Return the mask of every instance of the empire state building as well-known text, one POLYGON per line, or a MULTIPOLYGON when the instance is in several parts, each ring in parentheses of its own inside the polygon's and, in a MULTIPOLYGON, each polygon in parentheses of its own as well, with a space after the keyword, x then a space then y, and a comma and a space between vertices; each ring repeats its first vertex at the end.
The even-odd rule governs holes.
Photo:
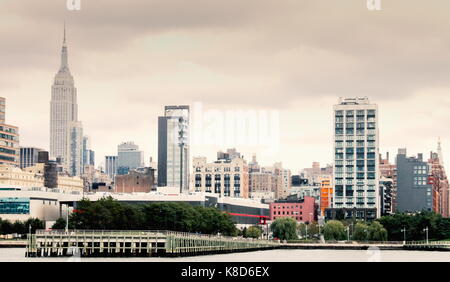
POLYGON ((81 157, 82 153, 82 147, 80 143, 82 142, 82 127, 78 119, 77 90, 74 85, 74 79, 70 72, 68 64, 68 53, 67 49, 65 27, 64 29, 64 36, 61 54, 61 63, 58 72, 56 73, 52 87, 51 98, 50 129, 50 154, 53 158, 60 159, 61 163, 66 171, 73 175, 80 175, 82 163, 81 157))

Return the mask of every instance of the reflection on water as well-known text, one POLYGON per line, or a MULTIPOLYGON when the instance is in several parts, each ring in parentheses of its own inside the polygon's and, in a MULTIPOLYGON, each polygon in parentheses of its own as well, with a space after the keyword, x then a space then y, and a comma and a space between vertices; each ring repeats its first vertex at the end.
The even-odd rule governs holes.
POLYGON ((109 262, 119 261, 130 262, 341 262, 396 262, 400 261, 415 262, 450 262, 450 252, 426 251, 381 251, 376 249, 362 250, 274 250, 240 253, 178 258, 85 258, 63 257, 51 258, 47 257, 35 258, 25 258, 25 248, 0 248, 0 262, 10 261, 19 262, 31 262, 35 261, 42 262, 52 261, 59 262, 98 262, 102 261, 109 262))

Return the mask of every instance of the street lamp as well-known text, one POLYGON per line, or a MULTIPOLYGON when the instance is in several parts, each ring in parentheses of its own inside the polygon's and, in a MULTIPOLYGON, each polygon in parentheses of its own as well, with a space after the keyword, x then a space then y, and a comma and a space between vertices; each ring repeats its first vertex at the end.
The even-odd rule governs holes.
POLYGON ((429 243, 428 236, 428 229, 429 231, 428 227, 428 226, 424 229, 422 230, 426 232, 426 243, 428 244, 429 243))
POLYGON ((406 242, 406 228, 402 228, 404 229, 400 229, 402 230, 400 231, 404 233, 404 238, 403 243, 405 246, 406 242))
POLYGON ((349 242, 350 231, 350 227, 348 225, 346 229, 347 229, 347 241, 349 242))
POLYGON ((65 232, 68 233, 69 216, 69 205, 67 205, 66 216, 66 223, 65 232))

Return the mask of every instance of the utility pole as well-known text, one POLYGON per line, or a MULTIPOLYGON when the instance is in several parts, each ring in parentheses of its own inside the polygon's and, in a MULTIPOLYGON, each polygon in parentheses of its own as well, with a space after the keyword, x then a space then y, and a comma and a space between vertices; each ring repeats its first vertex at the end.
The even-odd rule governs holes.
POLYGON ((180 155, 180 194, 182 194, 183 190, 183 162, 184 144, 184 134, 183 121, 184 121, 183 117, 180 117, 179 120, 179 137, 180 155))

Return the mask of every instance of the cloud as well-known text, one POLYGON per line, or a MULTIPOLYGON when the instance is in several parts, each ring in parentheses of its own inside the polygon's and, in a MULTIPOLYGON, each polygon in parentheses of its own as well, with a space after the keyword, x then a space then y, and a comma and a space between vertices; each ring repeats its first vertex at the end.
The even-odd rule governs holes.
MULTIPOLYGON (((21 126, 23 143, 48 147, 48 137, 50 86, 58 67, 64 19, 67 24, 67 37, 69 45, 69 63, 78 91, 80 117, 97 150, 97 159, 112 152, 121 141, 134 140, 152 156, 156 156, 156 119, 166 104, 190 104, 197 101, 219 109, 272 109, 281 111, 283 150, 280 154, 296 170, 318 158, 323 162, 329 162, 328 150, 330 145, 328 131, 331 108, 338 96, 369 96, 392 120, 405 126, 397 117, 411 116, 419 121, 401 134, 393 129, 383 131, 383 139, 396 141, 384 145, 393 148, 396 143, 407 144, 406 140, 429 140, 420 133, 427 127, 430 134, 445 136, 441 124, 449 121, 444 109, 449 81, 447 77, 450 70, 450 42, 448 13, 450 2, 442 0, 428 1, 383 1, 382 12, 368 11, 363 0, 334 1, 324 0, 248 0, 244 1, 194 0, 133 0, 127 1, 81 0, 81 11, 67 11, 65 1, 43 0, 38 1, 8 0, 2 2, 0 8, 0 96, 5 96, 8 102, 7 117, 21 126), (416 116, 405 104, 424 114, 416 116), (292 146, 301 157, 292 157, 292 146), (306 146, 314 146, 320 153, 308 150, 306 146), (422 131, 412 130, 419 123, 422 131)), ((424 147, 429 145, 428 141, 416 141, 424 147)))

